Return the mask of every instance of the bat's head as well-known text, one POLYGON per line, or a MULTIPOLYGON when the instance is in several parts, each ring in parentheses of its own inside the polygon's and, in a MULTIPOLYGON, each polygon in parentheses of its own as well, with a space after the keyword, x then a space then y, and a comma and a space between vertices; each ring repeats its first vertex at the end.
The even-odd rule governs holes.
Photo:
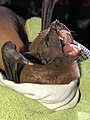
POLYGON ((63 24, 61 23, 57 20, 53 22, 48 29, 41 31, 41 33, 39 33, 39 34, 31 44, 29 49, 31 53, 35 54, 38 59, 41 60, 42 64, 45 64, 53 62, 55 59, 64 57, 66 60, 66 58, 72 60, 73 60, 77 59, 80 55, 80 51, 81 51, 79 47, 75 45, 74 44, 74 40, 69 29, 63 24))

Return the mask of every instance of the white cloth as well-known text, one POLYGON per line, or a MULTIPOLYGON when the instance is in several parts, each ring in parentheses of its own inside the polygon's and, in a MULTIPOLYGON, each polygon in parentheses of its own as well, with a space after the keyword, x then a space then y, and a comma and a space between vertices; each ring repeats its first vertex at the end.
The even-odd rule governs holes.
POLYGON ((30 98, 38 100, 38 101, 48 108, 52 110, 57 111, 61 109, 65 109, 74 107, 77 104, 79 96, 79 87, 78 89, 77 84, 78 80, 75 80, 68 84, 62 85, 48 85, 42 84, 26 83, 20 83, 18 84, 11 81, 7 80, 3 77, 1 73, 0 74, 0 84, 16 91, 23 94, 24 95, 30 98))

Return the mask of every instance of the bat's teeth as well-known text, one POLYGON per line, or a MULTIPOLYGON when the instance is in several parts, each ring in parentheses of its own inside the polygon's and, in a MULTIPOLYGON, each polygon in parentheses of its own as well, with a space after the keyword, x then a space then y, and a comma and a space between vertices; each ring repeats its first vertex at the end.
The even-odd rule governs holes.
POLYGON ((67 32, 70 36, 71 33, 68 31, 67 32))
POLYGON ((28 61, 28 65, 35 65, 33 63, 29 62, 28 61))
POLYGON ((64 40, 63 39, 60 35, 59 38, 60 40, 64 40))

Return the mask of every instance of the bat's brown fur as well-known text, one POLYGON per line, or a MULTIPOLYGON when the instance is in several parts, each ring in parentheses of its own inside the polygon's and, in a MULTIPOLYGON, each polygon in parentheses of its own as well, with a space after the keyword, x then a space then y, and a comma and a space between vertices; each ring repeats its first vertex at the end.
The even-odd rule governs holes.
POLYGON ((51 84, 67 84, 72 81, 78 79, 79 79, 80 75, 79 66, 77 60, 80 54, 80 50, 78 48, 78 50, 73 56, 73 50, 71 55, 64 53, 63 48, 65 45, 69 44, 73 44, 73 38, 68 28, 64 25, 58 21, 54 21, 48 29, 41 32, 32 43, 29 50, 30 50, 30 53, 34 54, 38 60, 39 59, 41 62, 41 64, 35 64, 35 62, 33 66, 31 66, 25 65, 21 72, 20 77, 20 82, 30 82, 34 83, 51 84), (60 33, 62 30, 66 31, 67 34, 63 35, 60 33), (61 36, 62 40, 60 38, 61 36))

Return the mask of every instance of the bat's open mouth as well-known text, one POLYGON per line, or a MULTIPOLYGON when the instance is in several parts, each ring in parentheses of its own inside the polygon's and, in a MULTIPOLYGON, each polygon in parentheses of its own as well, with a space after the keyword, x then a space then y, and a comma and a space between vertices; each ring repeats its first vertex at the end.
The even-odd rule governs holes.
POLYGON ((32 43, 30 47, 30 51, 35 54, 35 56, 40 62, 40 64, 45 64, 50 63, 57 58, 59 58, 63 56, 63 57, 65 56, 74 58, 72 57, 75 57, 76 58, 80 56, 81 50, 78 46, 74 44, 74 40, 70 30, 62 23, 61 23, 57 20, 53 22, 52 22, 49 28, 45 30, 41 31, 41 32, 32 43))
POLYGON ((75 44, 74 45, 74 40, 70 30, 63 24, 61 23, 57 20, 53 23, 56 24, 56 29, 59 36, 59 40, 61 41, 62 47, 64 53, 73 57, 74 56, 80 56, 81 52, 81 48, 79 47, 75 44))

